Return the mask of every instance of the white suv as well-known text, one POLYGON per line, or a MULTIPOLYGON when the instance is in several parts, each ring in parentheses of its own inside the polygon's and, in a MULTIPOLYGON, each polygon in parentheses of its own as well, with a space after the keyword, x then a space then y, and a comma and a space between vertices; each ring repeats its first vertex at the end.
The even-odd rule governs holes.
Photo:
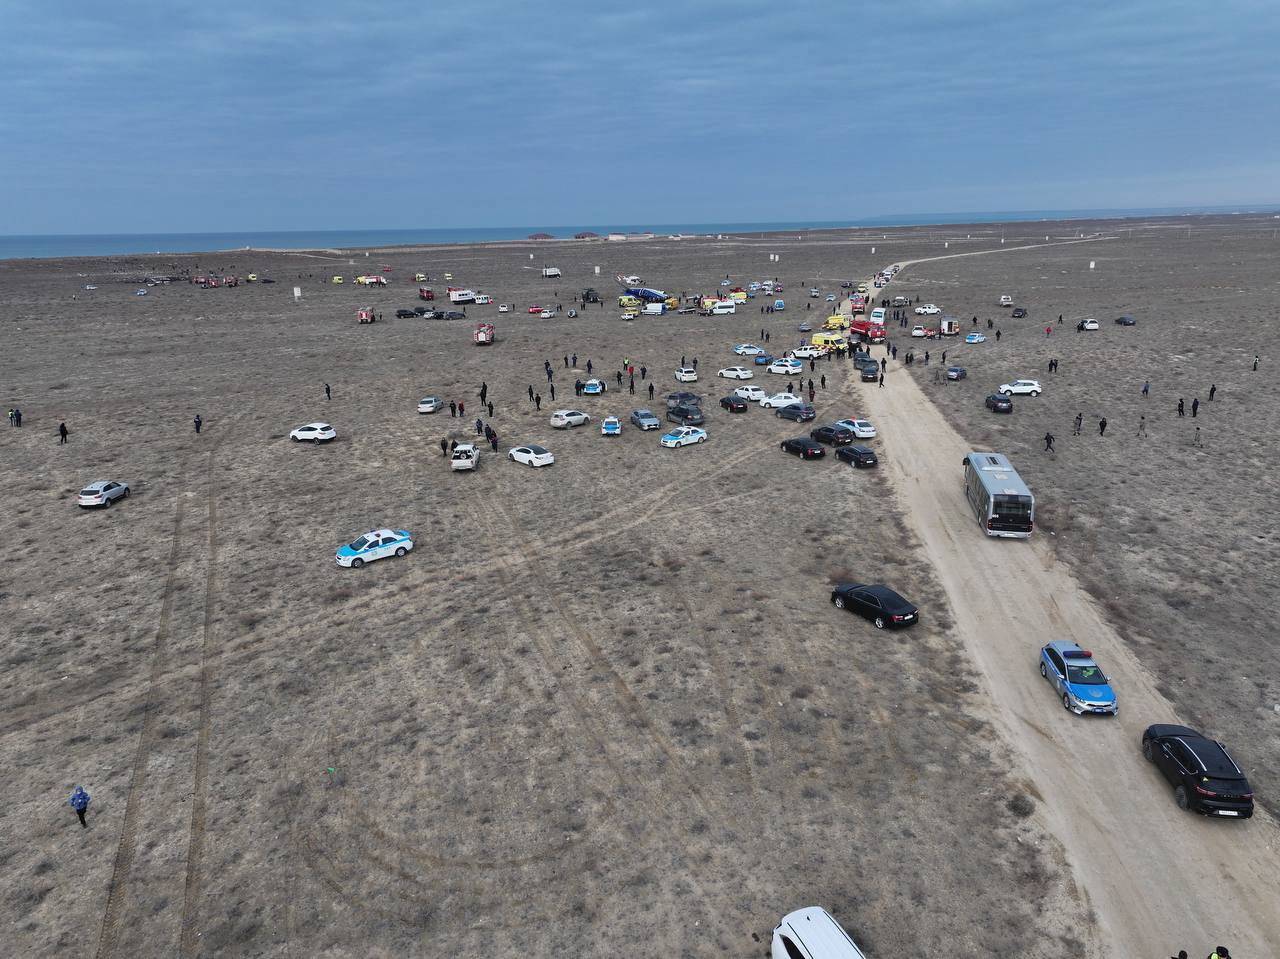
POLYGON ((1041 392, 1041 386, 1038 381, 1030 379, 1018 379, 1009 384, 1004 384, 999 387, 999 392, 1006 396, 1018 394, 1023 395, 1038 396, 1041 392))
POLYGON ((590 416, 583 412, 574 410, 556 410, 550 418, 550 426, 561 429, 583 425, 590 421, 590 416))

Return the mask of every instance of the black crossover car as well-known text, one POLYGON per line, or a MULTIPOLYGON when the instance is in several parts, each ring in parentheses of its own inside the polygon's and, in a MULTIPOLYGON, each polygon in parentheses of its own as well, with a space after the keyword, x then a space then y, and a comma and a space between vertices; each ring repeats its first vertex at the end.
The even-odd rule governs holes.
POLYGON ((857 468, 877 467, 878 459, 874 451, 868 447, 859 445, 852 445, 839 448, 835 454, 837 459, 849 463, 857 468))
POLYGON ((445 311, 441 318, 447 320, 458 320, 465 319, 467 315, 463 312, 455 311, 445 311))
POLYGON ((411 309, 398 309, 395 314, 396 318, 406 319, 413 318, 417 318, 417 314, 411 309))
POLYGON ((1253 792, 1248 780, 1222 745, 1187 727, 1175 725, 1158 724, 1147 727, 1142 740, 1143 756, 1155 765, 1174 787, 1175 800, 1180 808, 1208 815, 1230 818, 1250 818, 1253 813, 1253 792))
POLYGON ((1131 315, 1123 315, 1116 318, 1115 321, 1116 325, 1131 326, 1136 325, 1136 321, 1131 315))
POLYGON ((878 367, 868 364, 861 367, 860 374, 860 380, 863 382, 874 382, 878 381, 880 374, 878 367))
POLYGON ((855 437, 852 430, 843 426, 833 424, 815 428, 810 433, 810 438, 818 442, 835 446, 844 446, 852 443, 855 437))
POLYGON ((1027 309, 1020 307, 1013 308, 1012 315, 1013 318, 1025 318, 1028 314, 1027 309))
POLYGON ((681 405, 670 408, 667 413, 667 420, 686 426, 701 426, 705 421, 702 411, 697 406, 685 406, 681 405))
POLYGON ((679 406, 688 406, 701 407, 702 399, 699 395, 686 391, 680 391, 669 394, 666 399, 667 407, 672 408, 679 406))
POLYGON ((779 446, 783 451, 797 456, 803 459, 810 459, 821 458, 825 456, 825 448, 819 443, 804 437, 798 437, 783 441, 779 446))
POLYGON ((872 621, 877 629, 904 627, 917 623, 919 616, 918 609, 892 589, 882 584, 848 584, 843 583, 835 586, 831 594, 831 602, 838 608, 850 610, 872 621))
POLYGON ((1011 399, 1003 394, 995 393, 987 396, 985 402, 986 407, 992 411, 998 413, 1013 413, 1013 404, 1011 399))
POLYGON ((748 404, 746 400, 735 394, 731 394, 720 399, 719 405, 732 413, 746 412, 748 408, 748 404))
POLYGON ((776 409, 775 415, 780 418, 785 418, 799 422, 807 422, 816 419, 816 409, 808 403, 793 403, 776 409))

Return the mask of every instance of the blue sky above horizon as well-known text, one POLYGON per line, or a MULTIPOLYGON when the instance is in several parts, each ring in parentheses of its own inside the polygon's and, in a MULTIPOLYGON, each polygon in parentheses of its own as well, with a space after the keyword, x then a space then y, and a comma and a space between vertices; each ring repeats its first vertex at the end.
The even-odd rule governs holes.
POLYGON ((632 6, 577 2, 317 3, 280 9, 232 2, 200 13, 128 1, 108 6, 7 0, 0 5, 0 234, 457 227, 555 223, 839 220, 927 212, 1253 204, 1280 202, 1280 73, 1274 65, 1280 5, 1262 2, 1188 3, 1170 0, 1060 4, 982 0, 786 4, 721 0, 632 6))

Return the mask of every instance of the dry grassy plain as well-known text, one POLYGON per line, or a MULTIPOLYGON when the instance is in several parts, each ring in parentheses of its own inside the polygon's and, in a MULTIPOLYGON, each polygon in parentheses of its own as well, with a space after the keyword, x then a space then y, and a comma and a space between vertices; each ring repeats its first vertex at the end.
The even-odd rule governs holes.
MULTIPOLYGON (((0 757, 14 775, 0 817, 5 926, 17 954, 182 955, 765 955, 769 928, 789 908, 818 901, 838 915, 872 954, 1076 956, 1092 931, 1054 840, 1008 804, 1034 791, 988 728, 941 598, 878 473, 784 457, 777 441, 800 430, 757 409, 736 417, 712 407, 706 447, 663 451, 652 434, 550 430, 546 410, 576 404, 561 356, 574 352, 610 375, 627 357, 648 366, 662 396, 682 354, 710 374, 765 325, 781 347, 804 312, 801 284, 863 276, 888 261, 935 255, 964 228, 861 237, 441 248, 338 259, 265 254, 0 264, 6 329, 0 391, 26 414, 23 430, 0 430, 8 539, 18 549, 4 582, 0 757), (527 303, 563 302, 587 283, 609 294, 621 270, 673 291, 774 274, 788 282, 786 314, 620 321, 613 306, 547 322, 522 313, 527 303), (468 423, 413 412, 426 392, 467 400, 471 423, 487 381, 503 446, 544 441, 559 461, 541 472, 487 456, 475 475, 449 473, 438 440, 468 423), (468 324, 391 319, 412 297, 415 268, 489 290, 522 311, 499 319, 500 343, 472 347, 468 324), (894 583, 926 611, 919 629, 885 636, 829 607, 827 582, 846 575, 894 583), (274 275, 278 284, 203 291, 182 283, 139 297, 113 277, 172 267, 274 275), (332 564, 335 546, 384 523, 413 530, 416 552, 354 572, 332 564), (136 495, 108 512, 77 511, 73 492, 99 476, 129 481, 136 495), (289 444, 288 429, 318 417, 335 423, 341 439, 319 450, 289 444), (382 262, 396 268, 390 290, 355 290, 349 278, 382 262), (80 829, 64 798, 77 781, 94 793, 88 832, 80 829), (385 322, 358 327, 355 307, 380 306, 385 322), (550 358, 561 396, 551 403, 540 367, 550 358), (544 260, 565 269, 560 282, 537 276, 544 260), (540 415, 525 400, 530 383, 545 396, 540 415)), ((939 398, 979 443, 990 429, 1040 493, 1042 514, 1094 586, 1119 582, 1143 595, 1115 610, 1153 664, 1167 664, 1173 701, 1240 745, 1262 792, 1275 780, 1275 738, 1262 635, 1276 570, 1261 416, 1271 394, 1240 366, 1276 293, 1264 236, 1232 227, 1175 245, 1173 234, 913 266, 900 285, 969 315, 1002 291, 1037 293, 1026 328, 965 356, 972 379, 939 398), (1031 325, 1078 302, 1107 322, 1093 340, 1055 332, 1064 367, 1048 394, 996 425, 977 414, 986 380, 1043 368, 1031 325), (1195 422, 1215 426, 1202 453, 1150 415, 1151 445, 1133 445, 1124 424, 1143 376, 1152 378, 1154 410, 1213 370, 1220 394, 1195 422), (1113 423, 1106 440, 1070 441, 1068 397, 1089 395, 1113 423), (1042 417, 1061 438, 1056 461, 1032 456, 1042 417), (1131 330, 1109 324, 1121 309, 1140 317, 1131 330)), ((821 418, 857 414, 860 384, 839 364, 822 364, 821 418)), ((623 393, 579 401, 593 415, 648 405, 623 393)), ((985 227, 968 246, 998 247, 998 232, 985 227)), ((697 390, 713 400, 727 391, 706 375, 697 390)))

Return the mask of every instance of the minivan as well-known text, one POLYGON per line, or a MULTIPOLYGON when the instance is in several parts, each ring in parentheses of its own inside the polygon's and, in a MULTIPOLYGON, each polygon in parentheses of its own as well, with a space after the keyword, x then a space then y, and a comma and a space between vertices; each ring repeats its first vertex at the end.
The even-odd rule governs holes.
POLYGON ((822 907, 815 906, 801 909, 784 916, 773 932, 771 951, 771 959, 866 959, 864 954, 834 918, 822 907))
POLYGON ((874 322, 884 323, 886 310, 882 307, 877 307, 872 310, 870 319, 874 322))

